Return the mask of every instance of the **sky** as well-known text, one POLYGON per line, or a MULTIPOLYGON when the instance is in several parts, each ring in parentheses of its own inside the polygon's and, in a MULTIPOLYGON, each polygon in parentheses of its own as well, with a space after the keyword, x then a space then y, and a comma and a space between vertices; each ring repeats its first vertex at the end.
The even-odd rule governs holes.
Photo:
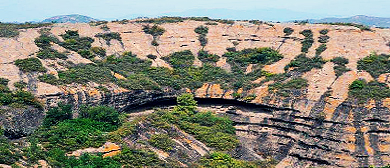
POLYGON ((365 15, 383 17, 390 17, 390 0, 189 0, 132 0, 42 0, 0 0, 0 22, 14 22, 39 21, 56 15, 75 14, 85 15, 99 19, 123 19, 124 17, 143 16, 160 16, 169 13, 176 13, 199 9, 223 9, 246 10, 279 9, 306 13, 308 19, 312 16, 331 17, 335 16, 340 17, 347 17, 357 15, 365 15))

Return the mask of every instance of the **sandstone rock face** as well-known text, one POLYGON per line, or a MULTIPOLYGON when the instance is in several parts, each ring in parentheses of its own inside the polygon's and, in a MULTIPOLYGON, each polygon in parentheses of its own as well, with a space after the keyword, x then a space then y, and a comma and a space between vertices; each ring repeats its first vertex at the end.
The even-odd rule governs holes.
MULTIPOLYGON (((290 23, 276 23, 272 26, 265 24, 257 25, 244 22, 237 22, 232 25, 225 24, 209 25, 208 43, 204 49, 214 54, 221 55, 220 59, 216 65, 230 72, 230 66, 222 55, 228 47, 234 47, 233 42, 238 42, 237 49, 261 47, 270 47, 277 50, 284 55, 283 59, 271 65, 267 65, 262 69, 274 73, 284 73, 284 67, 292 60, 301 53, 301 40, 305 37, 298 32, 308 29, 313 30, 315 44, 309 50, 307 56, 312 58, 315 54, 315 50, 320 44, 318 40, 320 30, 328 28, 330 38, 325 51, 320 55, 327 60, 341 56, 350 60, 346 67, 352 70, 338 77, 334 76, 333 63, 327 62, 322 69, 314 69, 303 74, 303 78, 308 80, 309 87, 304 91, 297 93, 297 97, 281 98, 268 92, 268 86, 272 81, 263 83, 261 86, 242 94, 246 95, 255 94, 256 98, 250 102, 265 105, 272 110, 260 110, 260 112, 238 112, 231 116, 237 124, 237 132, 249 153, 259 153, 258 156, 265 155, 270 151, 272 155, 281 161, 278 167, 303 167, 310 164, 334 167, 356 167, 372 165, 384 165, 389 162, 390 142, 388 127, 389 119, 390 98, 380 101, 372 101, 363 106, 347 103, 348 93, 348 86, 356 79, 363 78, 369 81, 374 79, 366 72, 357 70, 357 61, 373 52, 380 53, 390 53, 390 47, 386 45, 390 40, 390 29, 373 29, 373 31, 362 31, 354 27, 316 24, 298 25, 290 23), (290 27, 294 29, 294 33, 288 37, 284 37, 283 28, 290 27)), ((14 60, 35 57, 39 49, 34 42, 35 38, 39 36, 38 29, 21 30, 19 37, 13 38, 0 38, 0 77, 10 79, 9 87, 14 90, 13 83, 21 80, 28 83, 29 89, 46 104, 46 108, 54 105, 61 101, 73 103, 77 109, 80 104, 95 105, 109 105, 124 111, 143 105, 158 104, 159 101, 174 100, 176 96, 185 90, 177 91, 170 90, 160 91, 130 91, 113 84, 104 84, 110 93, 105 93, 95 88, 100 85, 93 82, 86 85, 74 84, 63 86, 54 86, 37 81, 38 73, 23 73, 13 64, 14 60)), ((171 67, 160 58, 177 51, 190 50, 195 54, 202 48, 194 29, 206 22, 188 21, 178 23, 162 24, 166 31, 158 40, 159 47, 151 46, 152 36, 144 33, 141 28, 147 24, 131 21, 127 24, 113 23, 108 23, 109 31, 119 33, 123 41, 111 40, 108 45, 105 40, 95 37, 96 34, 107 32, 98 26, 92 26, 88 24, 55 24, 49 31, 63 41, 61 35, 67 30, 78 30, 81 37, 92 37, 95 41, 92 46, 105 48, 108 55, 114 54, 119 55, 126 51, 131 51, 142 59, 147 59, 147 55, 152 54, 157 56, 152 65, 156 66, 171 67)), ((229 100, 234 99, 232 90, 223 90, 220 85, 208 83, 196 90, 186 91, 194 93, 197 98, 215 98, 229 100)), ((29 134, 43 118, 43 114, 34 111, 31 115, 37 114, 34 124, 17 126, 11 124, 9 129, 24 134, 29 134)), ((50 74, 57 75, 58 70, 66 70, 55 60, 41 60, 50 74)), ((83 63, 93 63, 74 52, 70 52, 67 60, 76 64, 83 63)), ((390 85, 388 78, 389 74, 382 74, 377 80, 390 85)), ((26 112, 21 114, 18 119, 27 121, 29 117, 26 112)), ((54 44, 53 48, 61 52, 67 50, 54 44)), ((1 115, 0 122, 4 125, 7 120, 1 115)), ((201 62, 197 61, 196 66, 202 66, 201 62)), ((254 155, 247 156, 253 159, 254 155)), ((254 81, 260 83, 261 79, 254 81)))

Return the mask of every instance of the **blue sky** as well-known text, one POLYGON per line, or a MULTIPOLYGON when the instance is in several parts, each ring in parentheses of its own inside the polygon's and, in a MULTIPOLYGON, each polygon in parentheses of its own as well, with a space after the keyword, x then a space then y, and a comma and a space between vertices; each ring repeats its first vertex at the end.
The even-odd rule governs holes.
POLYGON ((39 21, 52 16, 68 14, 80 14, 89 16, 100 19, 111 19, 142 15, 147 16, 157 16, 174 12, 178 13, 190 10, 199 9, 223 9, 246 10, 280 9, 306 13, 308 18, 312 18, 312 16, 335 16, 344 17, 356 15, 366 15, 384 17, 390 17, 390 0, 192 0, 190 1, 182 0, 94 0, 6 0, 0 0, 0 22, 11 22, 16 21, 20 22, 29 21, 39 21))

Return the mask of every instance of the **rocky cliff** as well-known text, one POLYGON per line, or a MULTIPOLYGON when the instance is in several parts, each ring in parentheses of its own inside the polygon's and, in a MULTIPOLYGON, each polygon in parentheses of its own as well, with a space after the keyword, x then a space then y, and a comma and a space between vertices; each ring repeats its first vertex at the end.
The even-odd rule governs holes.
MULTIPOLYGON (((309 58, 314 58, 321 43, 316 40, 322 36, 319 31, 327 29, 329 39, 326 43, 326 50, 321 53, 323 60, 330 60, 336 57, 344 57, 350 61, 346 65, 350 70, 337 77, 335 71, 335 63, 328 61, 320 68, 314 68, 299 75, 307 81, 307 88, 294 91, 293 96, 281 96, 270 91, 269 87, 274 81, 261 82, 264 78, 255 80, 261 85, 248 90, 227 89, 218 84, 204 83, 202 87, 193 89, 183 88, 179 91, 169 89, 160 91, 136 91, 123 88, 113 83, 104 84, 108 91, 99 91, 97 83, 79 84, 75 83, 55 86, 38 80, 39 72, 23 72, 13 63, 18 59, 36 57, 40 49, 34 41, 42 34, 42 28, 22 29, 18 37, 10 38, 0 38, 0 77, 11 80, 8 85, 13 90, 15 82, 22 81, 28 83, 28 90, 35 94, 45 105, 51 106, 63 101, 72 102, 77 105, 86 104, 92 105, 107 104, 124 111, 146 103, 174 98, 181 92, 193 92, 197 98, 211 98, 236 99, 235 94, 256 95, 252 98, 244 101, 264 105, 272 109, 268 111, 228 113, 235 122, 238 136, 256 152, 272 156, 280 161, 279 167, 301 167, 310 164, 338 167, 355 167, 373 165, 385 165, 390 162, 389 105, 390 98, 359 103, 349 99, 348 90, 350 84, 357 79, 376 80, 389 85, 388 74, 382 74, 377 78, 373 77, 367 72, 357 68, 358 61, 373 53, 382 54, 389 53, 390 29, 374 29, 366 32, 355 27, 333 25, 311 24, 302 25, 286 23, 264 24, 256 24, 237 20, 234 24, 213 23, 201 21, 186 20, 176 23, 167 23, 158 25, 166 30, 157 40, 159 45, 151 45, 154 37, 144 32, 143 27, 149 23, 132 21, 122 22, 110 22, 103 25, 91 24, 55 24, 50 27, 49 33, 62 41, 63 35, 67 30, 77 30, 80 36, 95 39, 91 46, 105 48, 108 55, 119 55, 129 50, 143 60, 151 60, 154 67, 173 67, 163 57, 178 51, 189 50, 195 53, 202 49, 219 56, 215 66, 231 71, 231 66, 223 55, 228 47, 234 47, 238 50, 253 48, 270 47, 284 56, 281 60, 263 67, 262 70, 275 74, 282 74, 286 72, 285 66, 302 53, 302 42, 305 37, 299 33, 305 30, 312 30, 314 40, 306 55, 309 58), (207 45, 202 46, 194 29, 206 23, 208 28, 207 45), (120 33, 121 40, 114 39, 107 42, 95 35, 108 32, 120 33), (295 31, 286 37, 284 30, 287 26, 295 31), (147 58, 151 54, 158 57, 154 59, 147 58)), ((94 62, 57 44, 52 44, 52 48, 61 52, 67 52, 67 62, 75 64, 86 64, 94 62)), ((57 76, 58 72, 67 68, 59 64, 58 59, 40 59, 49 74, 57 76)), ((204 63, 195 56, 194 66, 201 67, 204 63)), ((246 71, 251 73, 253 65, 249 65, 246 71)), ((113 73, 116 78, 125 78, 121 75, 113 73)))

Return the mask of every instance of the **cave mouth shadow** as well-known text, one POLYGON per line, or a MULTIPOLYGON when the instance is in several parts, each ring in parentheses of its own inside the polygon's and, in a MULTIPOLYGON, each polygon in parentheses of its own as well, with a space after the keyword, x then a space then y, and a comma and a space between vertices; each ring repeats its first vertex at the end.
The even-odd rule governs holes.
MULTIPOLYGON (((194 98, 197 102, 199 106, 205 105, 208 106, 214 105, 217 106, 233 106, 242 107, 248 109, 255 109, 267 112, 271 112, 275 110, 277 108, 269 106, 260 104, 250 103, 234 99, 212 98, 194 98)), ((157 108, 164 108, 177 105, 176 97, 171 97, 173 98, 164 98, 145 103, 138 105, 133 105, 125 108, 124 112, 126 113, 130 113, 138 111, 147 110, 151 110, 157 108)))

